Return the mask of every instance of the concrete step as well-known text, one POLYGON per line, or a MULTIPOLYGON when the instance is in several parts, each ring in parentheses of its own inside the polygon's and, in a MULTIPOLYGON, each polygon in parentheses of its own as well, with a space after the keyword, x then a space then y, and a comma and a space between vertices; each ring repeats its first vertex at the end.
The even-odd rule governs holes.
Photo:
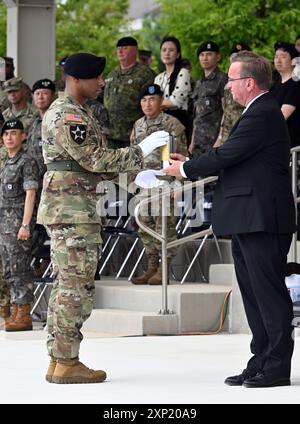
MULTIPOLYGON (((186 283, 182 285, 173 280, 168 286, 168 300, 167 309, 173 314, 160 316, 159 311, 163 309, 162 300, 162 287, 146 285, 136 286, 124 279, 117 280, 108 277, 96 282, 95 303, 93 313, 85 325, 86 331, 100 331, 112 333, 122 333, 130 335, 153 334, 174 334, 180 332, 205 332, 214 331, 219 325, 220 314, 226 294, 231 290, 231 280, 228 285, 222 284, 225 280, 224 271, 232 276, 232 269, 226 267, 217 271, 212 271, 212 275, 216 276, 217 284, 197 283, 186 283)), ((226 322, 224 328, 228 329, 226 322)))
POLYGON ((161 315, 157 313, 145 311, 135 311, 120 309, 94 309, 90 318, 84 323, 83 330, 85 332, 104 332, 126 336, 139 335, 164 335, 175 334, 178 330, 178 315, 175 314, 161 315))

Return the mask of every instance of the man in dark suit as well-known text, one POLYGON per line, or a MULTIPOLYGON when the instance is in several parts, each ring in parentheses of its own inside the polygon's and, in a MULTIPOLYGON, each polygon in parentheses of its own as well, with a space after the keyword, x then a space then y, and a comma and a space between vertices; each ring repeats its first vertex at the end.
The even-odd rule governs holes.
POLYGON ((243 372, 239 375, 228 377, 224 383, 231 385, 242 385, 248 387, 266 387, 290 385, 291 360, 293 349, 292 326, 293 312, 292 303, 285 284, 285 277, 287 256, 295 226, 295 208, 291 188, 289 173, 289 154, 290 144, 287 128, 281 111, 268 93, 271 81, 271 67, 267 60, 251 52, 244 51, 236 54, 233 58, 228 74, 228 86, 235 100, 246 107, 243 114, 232 130, 224 145, 218 148, 213 148, 198 158, 188 161, 180 155, 172 154, 171 166, 164 171, 169 175, 183 176, 193 179, 200 177, 219 174, 219 180, 214 194, 212 220, 213 231, 217 235, 232 234, 232 250, 236 273, 249 325, 253 335, 251 346, 252 356, 243 372))

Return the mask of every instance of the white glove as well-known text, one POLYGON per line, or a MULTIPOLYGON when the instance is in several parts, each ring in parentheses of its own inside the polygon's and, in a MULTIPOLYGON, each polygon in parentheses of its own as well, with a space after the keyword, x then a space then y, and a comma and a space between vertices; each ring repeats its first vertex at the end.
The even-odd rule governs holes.
POLYGON ((161 176, 165 175, 165 173, 161 170, 144 170, 146 171, 142 171, 136 176, 135 180, 135 184, 142 188, 151 188, 158 187, 164 184, 164 181, 160 180, 156 178, 156 175, 161 176))
POLYGON ((165 131, 157 131, 146 137, 141 143, 140 141, 139 146, 142 150, 144 158, 145 157, 149 155, 153 150, 164 145, 169 141, 170 137, 169 133, 165 131))

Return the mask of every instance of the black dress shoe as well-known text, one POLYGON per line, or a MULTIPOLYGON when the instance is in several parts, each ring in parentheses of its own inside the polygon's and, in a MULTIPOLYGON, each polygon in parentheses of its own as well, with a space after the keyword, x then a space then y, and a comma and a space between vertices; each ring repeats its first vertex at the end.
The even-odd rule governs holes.
POLYGON ((263 373, 257 373, 257 375, 251 378, 245 379, 243 385, 244 387, 253 388, 273 387, 280 386, 287 386, 291 385, 290 378, 286 377, 279 377, 269 376, 263 373))
POLYGON ((256 371, 252 371, 247 369, 244 369, 242 373, 239 375, 227 377, 224 382, 226 384, 232 386, 242 386, 245 380, 250 379, 248 378, 254 377, 257 373, 256 371))

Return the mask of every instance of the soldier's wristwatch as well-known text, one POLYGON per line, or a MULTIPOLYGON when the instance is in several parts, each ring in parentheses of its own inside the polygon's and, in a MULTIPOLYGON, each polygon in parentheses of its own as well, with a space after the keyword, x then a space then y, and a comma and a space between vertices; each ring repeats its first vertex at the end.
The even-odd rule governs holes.
POLYGON ((25 229, 25 230, 29 232, 30 230, 30 228, 28 224, 22 224, 21 227, 25 229))

